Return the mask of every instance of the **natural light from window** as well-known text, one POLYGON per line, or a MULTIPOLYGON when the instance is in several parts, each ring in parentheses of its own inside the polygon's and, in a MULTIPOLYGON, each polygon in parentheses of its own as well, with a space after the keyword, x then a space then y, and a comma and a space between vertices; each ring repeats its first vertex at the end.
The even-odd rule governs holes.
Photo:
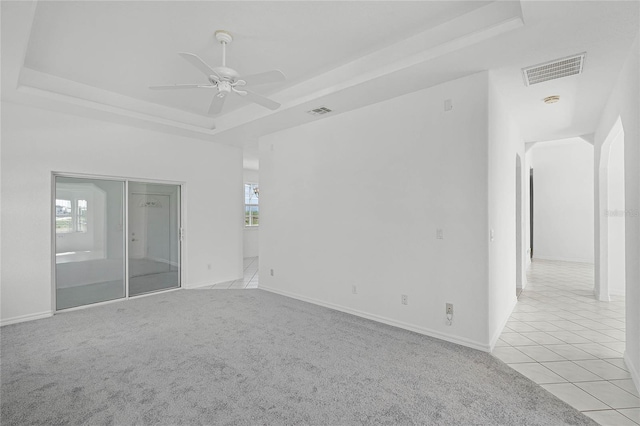
POLYGON ((87 232, 87 220, 88 204, 87 200, 79 199, 70 200, 68 199, 56 199, 56 233, 69 233, 78 232, 83 233, 87 232))
POLYGON ((259 204, 258 206, 259 191, 258 184, 246 183, 244 185, 245 209, 245 226, 259 226, 259 204))

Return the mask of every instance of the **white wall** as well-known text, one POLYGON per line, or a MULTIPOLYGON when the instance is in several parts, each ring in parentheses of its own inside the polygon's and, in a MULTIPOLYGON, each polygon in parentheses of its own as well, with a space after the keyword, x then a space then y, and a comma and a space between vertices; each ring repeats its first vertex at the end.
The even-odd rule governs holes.
POLYGON ((608 256, 609 260, 608 275, 608 279, 609 295, 624 296, 625 292, 625 213, 624 186, 624 137, 623 133, 619 133, 617 138, 613 142, 610 148, 608 166, 608 225, 608 256))
MULTIPOLYGON (((260 226, 256 226, 252 227, 245 227, 243 235, 243 255, 245 258, 250 257, 255 257, 259 255, 259 244, 260 226)), ((244 183, 259 183, 259 174, 258 170, 244 169, 243 174, 244 183)))
POLYGON ((534 258, 594 263, 593 241, 594 235, 593 196, 593 146, 578 138, 566 140, 538 143, 531 149, 534 167, 534 258))
POLYGON ((508 110, 502 101, 502 97, 490 77, 489 96, 488 194, 488 226, 491 234, 487 242, 489 253, 489 274, 488 285, 489 307, 488 311, 489 331, 492 346, 496 343, 516 303, 516 287, 519 282, 522 287, 526 286, 524 251, 524 215, 520 216, 519 224, 516 220, 516 171, 520 177, 520 208, 524 208, 523 198, 524 194, 523 186, 525 165, 524 160, 524 142, 515 123, 510 116, 508 110), (520 168, 516 170, 516 158, 520 158, 520 168), (518 228, 521 238, 517 241, 516 234, 518 228), (493 229, 493 238, 490 237, 493 229))
POLYGON ((480 73, 471 76, 263 137, 260 141, 261 219, 260 242, 260 287, 481 349, 489 350, 488 310, 487 197, 488 74, 480 73), (447 302, 455 304, 453 326, 445 325, 445 306, 447 302), (453 100, 453 111, 445 112, 443 106, 446 99, 453 100), (408 305, 401 305, 401 294, 408 294, 408 305), (443 239, 436 239, 436 228, 443 229, 443 239))
POLYGON ((189 287, 236 279, 242 276, 242 159, 242 150, 233 147, 42 110, 3 102, 2 107, 2 200, 1 319, 4 323, 51 314, 52 307, 52 238, 51 233, 52 171, 186 182, 183 198, 185 205, 184 227, 186 232, 183 252, 185 279, 182 286, 189 287))
POLYGON ((258 170, 248 169, 244 168, 246 169, 243 169, 243 177, 244 183, 259 183, 259 172, 258 170))
POLYGON ((245 227, 243 235, 243 257, 246 258, 251 257, 255 257, 259 256, 259 244, 260 226, 255 226, 251 227, 245 227))
MULTIPOLYGON (((599 166, 600 149, 616 121, 620 116, 624 130, 625 210, 629 212, 625 217, 625 270, 626 286, 625 290, 626 312, 626 340, 625 361, 630 370, 637 388, 640 388, 640 260, 640 190, 640 86, 638 76, 640 72, 639 58, 640 46, 638 35, 634 43, 616 84, 606 104, 595 134, 596 157, 594 163, 596 170, 599 166)), ((600 251, 600 220, 596 224, 595 242, 596 250, 600 251)), ((600 203, 597 183, 594 209, 600 216, 599 207, 600 203)), ((600 264, 596 263, 596 279, 598 280, 600 264)))

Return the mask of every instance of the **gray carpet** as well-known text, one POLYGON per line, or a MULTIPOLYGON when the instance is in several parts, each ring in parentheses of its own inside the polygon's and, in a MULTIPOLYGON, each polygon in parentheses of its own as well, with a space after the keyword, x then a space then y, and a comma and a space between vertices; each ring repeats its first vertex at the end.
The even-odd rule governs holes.
POLYGON ((593 425, 597 424, 488 354, 259 290, 181 290, 61 314, 51 318, 1 328, 1 425, 116 424, 209 424, 232 425, 364 424, 483 425, 593 425))

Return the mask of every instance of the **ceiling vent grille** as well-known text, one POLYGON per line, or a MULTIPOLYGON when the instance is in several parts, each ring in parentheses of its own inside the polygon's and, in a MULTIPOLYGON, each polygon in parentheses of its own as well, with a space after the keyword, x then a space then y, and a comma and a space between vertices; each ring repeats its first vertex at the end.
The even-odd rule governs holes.
POLYGON ((320 107, 306 112, 312 115, 323 115, 332 112, 332 110, 328 108, 324 107, 320 107))
POLYGON ((585 53, 580 54, 564 58, 522 69, 525 85, 529 86, 551 80, 557 79, 582 73, 585 55, 585 53))

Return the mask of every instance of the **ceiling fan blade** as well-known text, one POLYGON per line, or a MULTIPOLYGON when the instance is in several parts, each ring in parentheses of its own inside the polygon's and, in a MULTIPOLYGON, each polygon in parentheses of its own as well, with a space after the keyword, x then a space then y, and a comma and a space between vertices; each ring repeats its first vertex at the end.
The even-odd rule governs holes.
POLYGON ((246 95, 243 95, 244 98, 252 102, 256 103, 269 109, 274 110, 278 109, 281 105, 281 104, 261 95, 255 93, 247 90, 243 90, 246 92, 246 95))
POLYGON ((213 99, 209 108, 208 113, 209 115, 213 115, 217 114, 221 112, 225 101, 226 100, 226 96, 222 97, 220 97, 216 95, 213 99))
POLYGON ((208 77, 211 75, 213 75, 219 78, 218 74, 207 64, 199 57, 195 54, 184 52, 180 52, 179 55, 201 71, 208 77))
POLYGON ((281 82, 286 80, 285 75, 281 71, 277 70, 272 70, 264 72, 250 75, 242 77, 249 85, 257 85, 270 83, 281 82))
POLYGON ((183 89, 204 88, 206 88, 215 87, 213 86, 194 84, 177 84, 173 85, 155 86, 150 86, 149 89, 156 90, 162 90, 183 89))

